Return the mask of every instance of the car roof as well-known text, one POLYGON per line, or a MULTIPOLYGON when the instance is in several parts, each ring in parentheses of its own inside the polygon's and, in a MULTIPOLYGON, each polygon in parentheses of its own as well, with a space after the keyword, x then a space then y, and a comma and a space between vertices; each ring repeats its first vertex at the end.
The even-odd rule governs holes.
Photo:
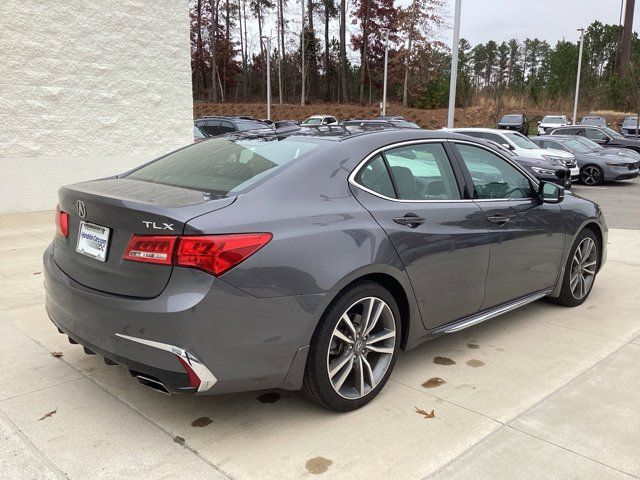
POLYGON ((480 127, 463 127, 459 128, 447 129, 452 132, 462 132, 460 133, 469 132, 474 132, 491 133, 503 135, 509 133, 519 133, 517 132, 510 132, 502 130, 490 128, 480 127))

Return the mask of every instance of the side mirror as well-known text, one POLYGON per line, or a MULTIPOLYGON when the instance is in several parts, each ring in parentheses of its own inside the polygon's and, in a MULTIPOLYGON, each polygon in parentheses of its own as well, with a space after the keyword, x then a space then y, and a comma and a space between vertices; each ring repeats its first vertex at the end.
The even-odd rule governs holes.
POLYGON ((553 183, 542 181, 539 185, 538 194, 539 192, 540 197, 544 203, 556 204, 562 202, 564 198, 564 188, 560 186, 553 183))
POLYGON ((508 143, 501 143, 501 145, 507 149, 512 150, 514 150, 514 147, 508 143))
POLYGON ((538 126, 542 124, 541 123, 543 122, 539 121, 537 123, 538 126))

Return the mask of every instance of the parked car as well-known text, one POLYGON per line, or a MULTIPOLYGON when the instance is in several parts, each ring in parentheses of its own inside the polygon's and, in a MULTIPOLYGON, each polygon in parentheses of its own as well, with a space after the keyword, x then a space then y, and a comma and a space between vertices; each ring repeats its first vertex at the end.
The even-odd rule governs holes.
POLYGON ((198 127, 194 125, 193 128, 193 133, 194 143, 196 143, 204 140, 210 137, 204 132, 198 127))
POLYGON ((640 139, 625 137, 607 127, 581 126, 570 126, 554 129, 549 132, 552 135, 576 135, 585 137, 607 148, 627 148, 640 153, 640 139))
POLYGON ((529 129, 529 122, 525 114, 507 114, 502 117, 497 124, 497 129, 513 130, 521 133, 524 135, 528 135, 529 129))
POLYGON ((576 136, 568 136, 552 135, 550 136, 541 136, 534 139, 537 144, 544 148, 549 148, 557 150, 563 149, 573 154, 576 158, 580 172, 580 178, 581 182, 587 185, 598 185, 608 181, 626 180, 634 178, 638 176, 638 161, 624 156, 618 155, 613 152, 607 155, 598 154, 588 147, 576 140, 576 136))
POLYGON ((420 127, 413 122, 401 119, 386 118, 388 119, 374 118, 376 119, 350 119, 342 121, 338 124, 346 126, 367 127, 382 128, 391 127, 406 128, 419 129, 420 127))
POLYGON ((335 129, 333 137, 303 128, 287 134, 271 130, 234 133, 188 146, 120 175, 60 188, 56 236, 43 255, 47 314, 60 331, 90 352, 126 367, 142 384, 163 392, 208 394, 275 388, 302 390, 320 405, 342 411, 357 409, 373 399, 387 382, 399 353, 442 334, 458 331, 547 296, 570 308, 585 302, 606 259, 608 230, 600 207, 551 183, 540 182, 508 157, 474 139, 448 132, 390 128, 379 130, 335 129))
POLYGON ((567 167, 554 164, 546 160, 521 157, 502 145, 488 139, 488 144, 494 148, 498 149, 504 155, 508 156, 540 181, 551 182, 563 186, 566 190, 570 189, 572 185, 571 170, 567 167))
POLYGON ((261 129, 269 128, 269 126, 259 120, 248 117, 207 116, 195 120, 194 125, 206 133, 209 137, 213 137, 234 132, 261 129))
POLYGON ((327 115, 315 115, 308 118, 299 124, 302 126, 315 125, 329 125, 338 123, 337 119, 333 116, 327 115))
POLYGON ((579 136, 570 136, 574 139, 594 152, 600 155, 609 156, 613 154, 617 155, 621 155, 635 160, 640 162, 640 153, 630 149, 624 148, 616 148, 614 147, 606 148, 590 140, 585 137, 579 136))
POLYGON ((483 128, 458 128, 450 130, 452 131, 492 141, 502 145, 515 153, 517 156, 532 159, 545 160, 557 166, 564 166, 570 169, 572 180, 577 180, 579 175, 579 170, 574 156, 562 150, 558 150, 542 149, 528 138, 520 133, 516 132, 483 128))
POLYGON ((589 125, 605 127, 609 125, 607 122, 605 117, 600 115, 587 115, 582 118, 579 123, 581 125, 589 125))
POLYGON ((638 116, 634 115, 635 116, 626 116, 620 128, 620 132, 623 136, 627 136, 637 138, 640 134, 640 129, 639 125, 638 116))
POLYGON ((543 117, 542 121, 538 122, 537 135, 543 135, 552 129, 568 125, 570 123, 565 115, 548 115, 543 117))

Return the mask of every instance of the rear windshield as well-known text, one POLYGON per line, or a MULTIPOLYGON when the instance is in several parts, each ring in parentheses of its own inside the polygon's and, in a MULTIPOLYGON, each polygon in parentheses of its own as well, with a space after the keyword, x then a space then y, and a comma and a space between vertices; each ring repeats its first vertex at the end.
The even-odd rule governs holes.
POLYGON ((242 138, 226 137, 212 139, 191 145, 160 158, 130 173, 127 178, 208 192, 221 197, 232 191, 239 191, 272 173, 291 161, 299 158, 317 148, 319 143, 310 139, 295 137, 280 139, 275 136, 263 136, 251 138, 242 138))
POLYGON ((256 129, 260 129, 269 128, 266 124, 259 122, 243 120, 239 120, 235 122, 238 129, 238 131, 244 131, 256 129))
POLYGON ((605 125, 606 123, 605 119, 601 117, 585 117, 579 122, 583 125, 605 125))
POLYGON ((637 117, 626 117, 623 123, 624 126, 636 126, 638 121, 637 117))

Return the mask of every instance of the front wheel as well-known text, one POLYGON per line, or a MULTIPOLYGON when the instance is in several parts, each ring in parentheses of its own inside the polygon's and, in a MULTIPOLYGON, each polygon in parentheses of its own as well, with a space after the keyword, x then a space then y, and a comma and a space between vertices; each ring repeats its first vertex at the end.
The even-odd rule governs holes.
POLYGON ((598 240, 593 232, 588 229, 584 229, 578 236, 571 250, 565 269, 561 292, 555 302, 571 307, 580 305, 587 299, 593 287, 598 269, 600 257, 598 240))
POLYGON ((595 185, 601 185, 604 181, 604 174, 601 168, 595 165, 586 165, 581 169, 580 174, 580 178, 583 184, 592 186, 595 185))
POLYGON ((363 282, 350 287, 339 295, 323 316, 312 338, 303 384, 303 392, 311 399, 323 406, 338 411, 347 411, 359 408, 370 401, 377 395, 389 378, 398 354, 400 342, 400 314, 395 299, 384 287, 372 282, 363 282))

